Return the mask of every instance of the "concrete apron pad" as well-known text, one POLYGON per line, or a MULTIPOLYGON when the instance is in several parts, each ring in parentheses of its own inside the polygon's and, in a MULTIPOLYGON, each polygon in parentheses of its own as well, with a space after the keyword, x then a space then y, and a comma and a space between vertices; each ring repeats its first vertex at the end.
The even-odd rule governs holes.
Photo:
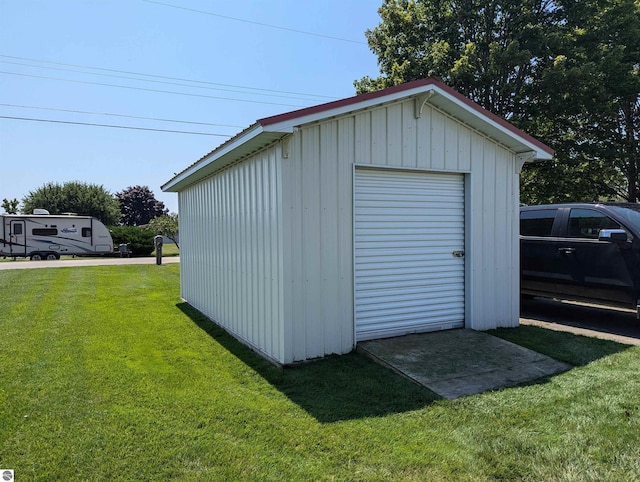
POLYGON ((369 356, 380 363, 424 386, 446 399, 453 399, 486 391, 515 385, 532 381, 539 378, 556 374, 569 370, 572 366, 488 334, 468 329, 460 329, 408 335, 392 338, 358 342, 357 350, 369 356))

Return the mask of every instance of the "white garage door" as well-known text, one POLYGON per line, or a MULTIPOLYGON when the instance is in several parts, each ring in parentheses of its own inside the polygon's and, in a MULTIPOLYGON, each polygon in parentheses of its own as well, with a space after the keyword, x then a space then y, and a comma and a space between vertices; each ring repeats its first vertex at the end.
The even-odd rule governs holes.
POLYGON ((428 331, 463 327, 464 321, 464 175, 454 174, 426 173, 365 169, 356 169, 354 199, 355 247, 355 324, 357 341, 428 331))

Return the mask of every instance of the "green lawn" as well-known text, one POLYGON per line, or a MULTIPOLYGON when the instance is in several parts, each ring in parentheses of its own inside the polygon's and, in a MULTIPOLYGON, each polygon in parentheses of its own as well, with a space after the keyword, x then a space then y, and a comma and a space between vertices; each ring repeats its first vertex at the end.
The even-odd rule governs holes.
POLYGON ((535 481, 640 480, 640 349, 531 327, 497 331, 493 333, 573 363, 577 368, 538 383, 450 401, 442 400, 355 353, 281 371, 259 358, 187 306, 179 298, 178 265, 149 265, 0 271, 0 467, 16 470, 16 480, 362 480, 530 480, 535 481))

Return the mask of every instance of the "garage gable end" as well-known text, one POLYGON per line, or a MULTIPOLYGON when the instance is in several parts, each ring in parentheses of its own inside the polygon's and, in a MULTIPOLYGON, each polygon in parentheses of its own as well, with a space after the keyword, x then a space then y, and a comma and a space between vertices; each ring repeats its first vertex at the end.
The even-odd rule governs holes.
POLYGON ((430 104, 508 148, 517 154, 525 154, 527 161, 551 159, 553 155, 552 149, 434 78, 428 78, 394 86, 389 88, 261 119, 176 175, 161 187, 163 191, 177 192, 223 167, 239 160, 277 141, 301 126, 323 121, 390 103, 412 98, 414 102, 414 114, 417 119, 421 116, 425 105, 430 104))

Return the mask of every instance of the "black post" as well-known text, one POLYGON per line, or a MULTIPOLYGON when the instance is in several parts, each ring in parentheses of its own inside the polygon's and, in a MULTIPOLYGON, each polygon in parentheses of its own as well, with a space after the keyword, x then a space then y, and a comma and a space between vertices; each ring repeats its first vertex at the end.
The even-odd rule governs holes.
POLYGON ((156 255, 156 262, 157 266, 162 264, 162 255, 163 237, 160 235, 156 235, 154 238, 155 247, 156 255))

